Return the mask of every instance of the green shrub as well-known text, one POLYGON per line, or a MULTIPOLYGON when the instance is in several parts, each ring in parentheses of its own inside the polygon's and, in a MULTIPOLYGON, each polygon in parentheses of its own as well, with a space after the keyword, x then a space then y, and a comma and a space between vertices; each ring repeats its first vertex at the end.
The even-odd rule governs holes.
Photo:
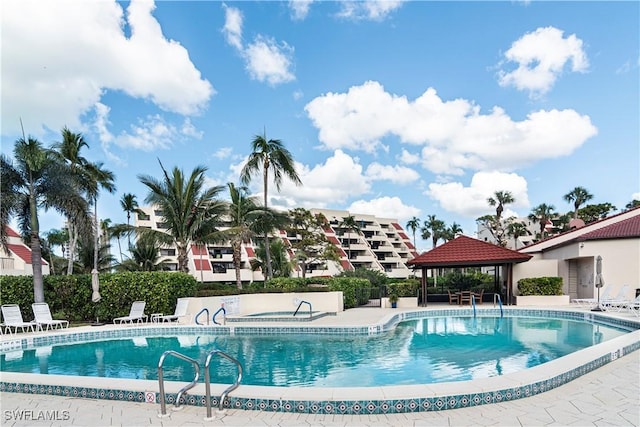
MULTIPOLYGON (((104 321, 109 321, 115 317, 128 315, 132 301, 141 300, 146 301, 145 313, 174 313, 177 298, 194 296, 197 285, 196 279, 187 274, 174 272, 125 272, 103 274, 99 274, 101 301, 97 303, 92 302, 91 274, 63 276, 43 276, 45 301, 49 304, 50 310, 59 317, 74 321, 85 321, 99 318, 104 321)), ((3 276, 0 280, 0 304, 19 304, 25 321, 33 319, 31 305, 34 301, 33 296, 33 276, 3 276)))
POLYGON ((420 281, 417 279, 408 279, 401 282, 392 283, 387 286, 387 294, 390 295, 394 294, 400 297, 416 297, 417 295, 418 289, 420 289, 420 281))
POLYGON ((563 295, 562 289, 563 285, 562 277, 536 277, 534 278, 523 278, 518 281, 518 290, 521 296, 540 295, 563 295))

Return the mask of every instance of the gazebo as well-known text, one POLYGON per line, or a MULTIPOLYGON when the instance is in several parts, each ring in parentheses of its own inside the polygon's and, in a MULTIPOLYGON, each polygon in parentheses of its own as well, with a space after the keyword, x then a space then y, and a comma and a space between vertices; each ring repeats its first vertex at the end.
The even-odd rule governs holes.
POLYGON ((447 242, 410 260, 407 264, 416 268, 421 268, 422 273, 421 288, 421 305, 426 304, 427 286, 427 270, 431 269, 448 268, 481 267, 494 267, 496 292, 502 294, 502 290, 498 288, 498 270, 501 266, 506 277, 506 293, 502 296, 507 304, 510 304, 512 293, 512 272, 514 264, 528 261, 532 256, 463 235, 447 242))

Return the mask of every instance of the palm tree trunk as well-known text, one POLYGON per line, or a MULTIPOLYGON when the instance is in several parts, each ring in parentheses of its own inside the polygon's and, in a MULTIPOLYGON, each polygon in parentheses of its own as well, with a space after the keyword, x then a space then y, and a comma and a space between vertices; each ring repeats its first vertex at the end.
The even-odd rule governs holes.
POLYGON ((97 205, 97 198, 94 198, 94 254, 94 261, 93 268, 98 272, 98 268, 99 238, 98 226, 97 205))
MULTIPOLYGON (((267 270, 267 277, 265 277, 265 281, 271 279, 272 275, 272 269, 270 251, 270 247, 269 240, 268 231, 265 230, 265 235, 264 239, 265 245, 265 259, 267 270)), ((264 205, 267 209, 267 205, 268 175, 268 163, 263 167, 264 197, 264 205)))
POLYGON ((73 264, 75 256, 75 248, 77 241, 77 234, 74 226, 69 218, 67 218, 67 224, 69 239, 68 258, 68 262, 67 275, 73 275, 73 264))
POLYGON ((233 242, 233 261, 235 272, 236 280, 236 284, 238 289, 242 289, 241 272, 241 244, 237 242, 233 242))

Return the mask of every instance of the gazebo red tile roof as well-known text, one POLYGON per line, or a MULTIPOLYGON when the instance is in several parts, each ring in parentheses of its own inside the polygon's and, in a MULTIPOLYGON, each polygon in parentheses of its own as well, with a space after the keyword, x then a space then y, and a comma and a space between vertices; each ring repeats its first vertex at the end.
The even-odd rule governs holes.
POLYGON ((421 267, 443 267, 466 266, 483 266, 496 265, 510 263, 518 263, 528 261, 532 256, 466 236, 460 236, 429 251, 423 253, 406 264, 421 267))

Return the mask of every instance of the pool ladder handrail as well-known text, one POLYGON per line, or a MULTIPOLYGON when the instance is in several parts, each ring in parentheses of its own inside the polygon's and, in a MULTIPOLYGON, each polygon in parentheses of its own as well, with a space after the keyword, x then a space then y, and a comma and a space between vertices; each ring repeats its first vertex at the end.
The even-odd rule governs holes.
POLYGON ((475 319, 476 317, 476 309, 475 296, 472 292, 471 297, 471 302, 473 310, 473 315, 475 319))
POLYGON ((166 350, 161 356, 158 363, 158 372, 159 390, 161 410, 159 417, 166 417, 167 416, 166 402, 163 373, 163 365, 167 356, 172 356, 190 363, 194 366, 195 372, 194 379, 177 393, 173 410, 176 411, 182 409, 179 403, 182 396, 189 390, 195 386, 199 378, 200 368, 199 363, 194 359, 173 350, 166 350))
POLYGON ((293 317, 295 317, 298 312, 303 304, 308 304, 309 306, 309 316, 312 317, 312 307, 311 303, 303 300, 301 300, 297 308, 293 314, 293 317))
POLYGON ((221 350, 215 349, 208 353, 205 360, 204 372, 205 380, 206 406, 207 414, 205 420, 212 420, 211 401, 210 378, 210 365, 212 357, 216 354, 230 361, 236 365, 238 369, 238 374, 235 383, 224 390, 220 397, 217 412, 220 413, 224 411, 224 403, 227 398, 229 393, 238 387, 242 378, 243 372, 242 366, 239 361, 221 350))
POLYGON ((223 324, 226 325, 226 310, 224 307, 224 305, 222 305, 214 314, 212 317, 213 324, 222 325, 216 321, 216 317, 221 311, 223 314, 223 324))
POLYGON ((205 312, 207 313, 206 316, 207 325, 209 325, 209 312, 208 308, 205 307, 197 313, 194 319, 194 322, 198 325, 202 325, 202 324, 198 322, 198 319, 201 314, 205 312))
POLYGON ((499 305, 501 317, 505 316, 504 315, 503 311, 503 307, 500 294, 496 293, 494 293, 494 299, 493 304, 495 308, 496 303, 496 299, 499 305))

